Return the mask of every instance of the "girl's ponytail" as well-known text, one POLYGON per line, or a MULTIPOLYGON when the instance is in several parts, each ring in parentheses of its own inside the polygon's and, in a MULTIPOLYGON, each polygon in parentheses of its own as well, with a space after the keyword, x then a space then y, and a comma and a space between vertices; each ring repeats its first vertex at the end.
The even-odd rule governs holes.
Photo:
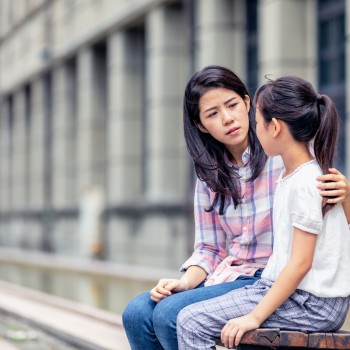
MULTIPOLYGON (((310 83, 301 78, 293 76, 286 76, 275 80, 271 80, 257 90, 255 97, 255 103, 259 105, 259 109, 265 121, 269 123, 274 118, 280 119, 286 123, 292 136, 296 141, 308 144, 313 141, 315 157, 323 173, 327 174, 332 166, 337 140, 339 125, 339 117, 333 102, 328 96, 317 94, 310 83)), ((333 205, 327 204, 322 209, 324 215, 333 205)))
POLYGON ((315 135, 314 144, 315 157, 319 164, 322 170, 325 174, 329 172, 329 168, 333 166, 333 160, 336 147, 339 127, 339 117, 336 109, 331 99, 326 95, 318 95, 317 102, 318 111, 320 120, 320 125, 315 135))
MULTIPOLYGON (((337 143, 339 126, 339 117, 335 106, 332 100, 326 95, 317 95, 317 107, 320 120, 320 125, 315 135, 314 144, 314 149, 315 157, 319 164, 324 174, 327 174, 333 165, 333 160, 337 143)), ((333 204, 325 204, 322 209, 324 215, 332 208, 333 204)))

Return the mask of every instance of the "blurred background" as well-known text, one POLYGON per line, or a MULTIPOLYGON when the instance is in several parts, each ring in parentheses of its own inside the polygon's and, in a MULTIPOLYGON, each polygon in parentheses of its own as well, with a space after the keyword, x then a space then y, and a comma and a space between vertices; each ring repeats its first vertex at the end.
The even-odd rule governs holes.
POLYGON ((183 138, 182 121, 182 98, 186 83, 194 72, 209 64, 224 65, 234 70, 254 93, 266 74, 277 76, 288 74, 299 75, 312 82, 316 88, 334 99, 342 119, 336 166, 349 177, 350 173, 349 146, 350 74, 350 0, 0 0, 0 279, 59 295, 120 314, 128 300, 149 287, 165 273, 176 275, 179 267, 192 252, 194 235, 192 202, 195 177, 183 138))

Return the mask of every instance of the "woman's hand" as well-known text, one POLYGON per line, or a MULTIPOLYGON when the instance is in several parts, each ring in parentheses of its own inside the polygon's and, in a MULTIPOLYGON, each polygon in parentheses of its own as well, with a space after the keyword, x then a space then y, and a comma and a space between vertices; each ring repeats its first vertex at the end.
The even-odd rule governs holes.
POLYGON ((326 201, 324 202, 331 204, 342 203, 343 208, 347 219, 348 224, 350 225, 350 184, 346 177, 335 168, 329 168, 329 174, 318 176, 316 180, 324 182, 320 184, 319 183, 317 187, 321 190, 320 193, 326 201))
POLYGON ((221 332, 221 340, 224 345, 228 348, 232 348, 238 346, 243 335, 248 331, 259 328, 260 324, 258 320, 254 318, 253 314, 249 314, 244 316, 236 318, 229 320, 223 328, 221 332))
POLYGON ((317 181, 323 182, 317 186, 321 190, 320 194, 327 199, 326 203, 333 204, 338 203, 342 203, 350 199, 350 184, 345 176, 335 168, 329 168, 329 174, 323 175, 317 177, 317 181), (334 198, 327 198, 332 197, 334 198))
POLYGON ((185 279, 161 279, 158 283, 150 292, 151 296, 151 300, 158 302, 163 299, 169 296, 174 292, 179 292, 184 291, 188 289, 188 285, 185 279))

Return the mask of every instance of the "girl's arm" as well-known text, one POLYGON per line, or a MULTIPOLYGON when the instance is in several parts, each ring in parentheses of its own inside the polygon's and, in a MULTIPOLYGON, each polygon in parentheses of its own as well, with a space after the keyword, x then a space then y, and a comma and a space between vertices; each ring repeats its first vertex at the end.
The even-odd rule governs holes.
POLYGON ((342 203, 345 214, 347 218, 348 223, 350 224, 350 184, 345 176, 336 169, 331 167, 328 174, 317 177, 317 181, 323 182, 317 186, 321 190, 320 194, 327 199, 327 203, 342 203), (328 198, 333 197, 335 198, 328 198))
POLYGON ((294 228, 294 232, 291 257, 288 263, 265 296, 251 313, 242 317, 229 320, 221 332, 221 339, 226 347, 232 348, 234 344, 238 345, 244 333, 250 330, 258 328, 273 312, 287 300, 296 289, 310 269, 312 265, 316 243, 317 235, 313 234, 294 228))

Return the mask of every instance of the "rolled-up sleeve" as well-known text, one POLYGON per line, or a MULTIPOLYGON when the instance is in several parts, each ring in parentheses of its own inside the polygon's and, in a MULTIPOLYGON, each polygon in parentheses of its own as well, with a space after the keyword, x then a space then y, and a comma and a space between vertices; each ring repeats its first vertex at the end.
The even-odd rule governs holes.
POLYGON ((195 231, 195 236, 194 251, 192 255, 182 266, 180 270, 182 272, 186 271, 188 267, 194 265, 199 266, 205 270, 208 274, 212 274, 213 272, 223 259, 227 256, 226 249, 226 234, 221 225, 218 214, 215 210, 208 212, 206 211, 210 206, 214 194, 208 189, 204 182, 197 180, 195 192, 194 203, 195 231))
POLYGON ((316 182, 309 184, 305 182, 300 184, 299 186, 295 186, 292 199, 290 204, 291 212, 292 225, 297 228, 304 231, 311 233, 316 234, 320 233, 323 225, 322 204, 322 197, 320 196, 316 186, 316 182))

